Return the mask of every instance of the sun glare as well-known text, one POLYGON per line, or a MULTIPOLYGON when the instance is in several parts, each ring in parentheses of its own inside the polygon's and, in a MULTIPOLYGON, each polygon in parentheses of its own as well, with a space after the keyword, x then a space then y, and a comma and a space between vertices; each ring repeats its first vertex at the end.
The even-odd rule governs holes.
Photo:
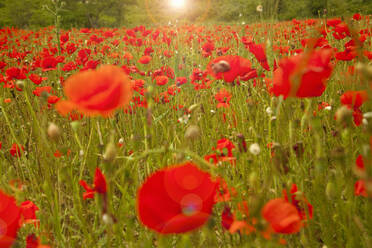
POLYGON ((185 7, 186 3, 186 1, 184 0, 170 0, 170 6, 173 8, 177 9, 181 9, 185 7))

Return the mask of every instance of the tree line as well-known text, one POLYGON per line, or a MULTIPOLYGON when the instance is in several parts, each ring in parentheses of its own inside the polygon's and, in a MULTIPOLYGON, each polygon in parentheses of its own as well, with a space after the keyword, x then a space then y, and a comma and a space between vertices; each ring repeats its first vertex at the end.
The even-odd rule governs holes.
POLYGON ((347 16, 357 12, 365 14, 372 14, 372 0, 237 0, 233 1, 227 0, 187 0, 186 10, 175 10, 170 8, 167 0, 43 0, 0 0, 0 27, 9 26, 24 28, 37 28, 56 24, 56 19, 53 12, 58 14, 61 27, 67 29, 73 27, 86 27, 90 28, 130 26, 154 23, 166 23, 175 19, 193 21, 230 22, 254 22, 263 19, 289 20, 295 18, 310 18, 328 16, 347 16), (257 11, 257 5, 262 5, 262 12, 257 11))

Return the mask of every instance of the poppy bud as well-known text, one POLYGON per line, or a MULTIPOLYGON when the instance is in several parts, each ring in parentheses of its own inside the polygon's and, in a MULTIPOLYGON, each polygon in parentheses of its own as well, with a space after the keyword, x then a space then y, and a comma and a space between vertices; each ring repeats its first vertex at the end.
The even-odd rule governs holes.
POLYGON ((248 181, 249 179, 249 186, 250 184, 253 188, 257 183, 257 178, 258 180, 257 173, 255 172, 251 172, 253 173, 250 173, 249 177, 248 181))
POLYGON ((346 106, 340 106, 342 107, 338 108, 335 115, 336 119, 339 123, 343 123, 345 124, 351 122, 352 114, 352 110, 350 109, 346 106))
POLYGON ((50 123, 48 127, 47 132, 48 136, 52 139, 55 139, 59 137, 61 133, 59 128, 56 124, 52 123, 50 123))
POLYGON ((114 222, 113 218, 108 214, 106 213, 102 215, 102 219, 104 223, 108 225, 112 225, 114 222))
POLYGON ((187 129, 185 133, 185 138, 190 140, 194 140, 198 138, 200 135, 200 130, 198 126, 194 125, 190 125, 187 129))
POLYGON ((104 160, 109 162, 113 161, 116 157, 117 153, 117 149, 113 142, 111 142, 106 146, 105 153, 103 154, 103 158, 104 160))
POLYGON ((199 105, 198 104, 194 104, 190 106, 188 110, 190 112, 191 112, 196 109, 199 105))
POLYGON ((212 65, 212 69, 214 74, 216 74, 222 72, 226 72, 230 70, 231 69, 230 65, 227 61, 223 60, 220 61, 212 65))
POLYGON ((75 131, 76 132, 80 126, 80 122, 78 121, 74 121, 70 123, 71 126, 74 132, 75 131))
POLYGON ((335 199, 336 195, 336 190, 335 186, 332 182, 328 182, 327 186, 326 187, 326 192, 325 190, 326 196, 327 196, 329 200, 331 200, 335 199))
POLYGON ((24 89, 25 85, 25 82, 20 80, 16 82, 16 87, 20 89, 24 89))

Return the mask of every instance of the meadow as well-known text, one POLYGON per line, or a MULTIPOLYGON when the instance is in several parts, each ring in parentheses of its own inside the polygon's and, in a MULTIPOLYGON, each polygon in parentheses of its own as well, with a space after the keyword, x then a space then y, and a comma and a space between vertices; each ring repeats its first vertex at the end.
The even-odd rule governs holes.
POLYGON ((311 19, 236 25, 200 25, 177 22, 153 27, 78 29, 63 30, 55 26, 33 30, 6 28, 0 29, 0 172, 0 247, 283 247, 372 247, 372 106, 371 102, 372 60, 371 16, 357 14, 346 18, 311 19))

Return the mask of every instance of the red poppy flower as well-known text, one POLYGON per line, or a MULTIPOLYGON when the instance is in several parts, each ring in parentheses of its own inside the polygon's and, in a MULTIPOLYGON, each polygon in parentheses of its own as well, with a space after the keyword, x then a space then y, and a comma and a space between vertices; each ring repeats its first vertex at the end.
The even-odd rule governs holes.
POLYGON ((200 227, 206 222, 211 214, 213 207, 215 203, 214 198, 217 186, 216 182, 212 180, 210 174, 201 170, 190 162, 184 164, 165 168, 158 171, 148 177, 138 191, 137 198, 137 206, 139 218, 144 225, 151 229, 163 234, 176 233, 182 233, 190 231, 200 227))
POLYGON ((365 91, 346 91, 340 98, 342 104, 347 106, 348 108, 353 109, 353 116, 354 122, 356 126, 360 126, 362 122, 363 117, 362 112, 360 108, 363 104, 365 102, 368 100, 368 93, 365 91))
POLYGON ((225 206, 221 216, 221 224, 224 229, 229 230, 231 226, 235 220, 235 216, 234 215, 229 207, 225 206))
POLYGON ((328 49, 323 49, 315 51, 310 54, 302 54, 283 59, 279 63, 279 67, 274 72, 273 87, 269 90, 277 96, 282 95, 286 98, 289 96, 302 98, 309 97, 317 97, 322 95, 326 87, 326 82, 332 73, 333 67, 330 62, 332 53, 332 51, 328 49))
POLYGON ((362 19, 362 17, 360 13, 356 13, 353 15, 353 19, 357 21, 358 21, 362 19))
POLYGON ((16 200, 12 197, 7 195, 0 190, 0 247, 6 248, 11 247, 13 243, 16 238, 17 232, 20 227, 21 210, 16 204, 16 200))
POLYGON ((86 181, 82 180, 79 181, 79 184, 87 191, 83 193, 83 198, 84 200, 88 198, 93 198, 95 193, 104 194, 106 194, 107 190, 107 186, 105 176, 104 176, 99 168, 96 168, 95 173, 94 182, 94 186, 92 187, 87 184, 86 181))
POLYGON ((150 56, 144 55, 146 56, 142 56, 138 61, 139 63, 144 64, 148 64, 151 60, 152 58, 150 56))
POLYGON ((156 76, 155 78, 156 84, 160 86, 163 85, 167 84, 169 80, 170 79, 166 76, 156 76))
POLYGON ((40 241, 40 238, 36 237, 36 235, 35 234, 31 234, 27 236, 26 241, 26 248, 50 248, 50 246, 48 245, 42 245, 40 241))
POLYGON ((361 180, 358 180, 355 184, 354 189, 354 193, 357 197, 358 196, 368 197, 368 195, 365 184, 365 181, 361 180))
POLYGON ((120 67, 118 67, 111 65, 105 65, 95 71, 91 70, 80 72, 68 78, 64 84, 64 91, 69 100, 65 101, 59 101, 56 105, 57 110, 63 115, 65 115, 75 109, 88 116, 93 116, 100 115, 106 117, 110 116, 115 109, 125 107, 130 101, 132 94, 132 84, 130 80, 120 67))
POLYGON ((230 92, 225 89, 221 89, 218 93, 215 94, 215 99, 218 101, 217 108, 222 108, 220 107, 226 108, 230 106, 230 104, 229 103, 232 96, 230 92))
POLYGON ((27 201, 22 202, 20 206, 23 218, 25 223, 35 223, 35 226, 38 221, 36 215, 36 211, 40 210, 39 209, 32 201, 27 200, 27 201))
POLYGON ((268 64, 265 50, 264 45, 265 44, 256 44, 253 42, 248 42, 246 45, 251 53, 254 55, 260 64, 265 70, 270 71, 270 68, 268 64))
POLYGON ((20 147, 19 145, 14 143, 10 149, 10 154, 14 157, 18 157, 22 156, 24 149, 25 148, 21 145, 20 147))
POLYGON ((364 160, 362 155, 359 155, 356 160, 356 167, 361 170, 365 170, 364 160))
POLYGON ((345 105, 346 105, 352 108, 357 108, 361 107, 362 104, 368 100, 368 95, 366 91, 346 91, 340 98, 342 104, 345 105))
MULTIPOLYGON (((297 196, 296 195, 296 194, 298 191, 297 185, 296 184, 292 184, 292 186, 290 190, 291 204, 295 206, 298 211, 300 215, 302 220, 308 219, 307 218, 307 214, 308 214, 310 219, 312 219, 313 215, 313 207, 303 195, 299 200, 297 196), (307 210, 305 210, 302 206, 302 205, 306 205, 307 206, 307 210)), ((288 196, 286 190, 283 190, 284 199, 288 202, 289 202, 288 196)))
POLYGON ((285 200, 281 198, 277 198, 269 201, 262 210, 262 214, 265 220, 269 222, 271 227, 275 232, 279 233, 290 234, 299 232, 302 226, 301 217, 298 212, 295 206, 289 203, 285 200))
POLYGON ((58 63, 58 60, 55 58, 51 56, 47 56, 49 57, 45 57, 41 62, 41 66, 43 70, 43 71, 47 71, 56 70, 56 67, 58 63))
POLYGON ((36 74, 31 74, 30 73, 29 78, 33 83, 37 85, 41 84, 43 80, 48 79, 43 77, 42 77, 36 74))
POLYGON ((208 74, 212 76, 217 79, 222 79, 226 82, 233 82, 237 77, 242 76, 252 71, 251 64, 249 60, 239 56, 235 55, 228 55, 226 56, 221 56, 209 62, 207 69, 208 74))

